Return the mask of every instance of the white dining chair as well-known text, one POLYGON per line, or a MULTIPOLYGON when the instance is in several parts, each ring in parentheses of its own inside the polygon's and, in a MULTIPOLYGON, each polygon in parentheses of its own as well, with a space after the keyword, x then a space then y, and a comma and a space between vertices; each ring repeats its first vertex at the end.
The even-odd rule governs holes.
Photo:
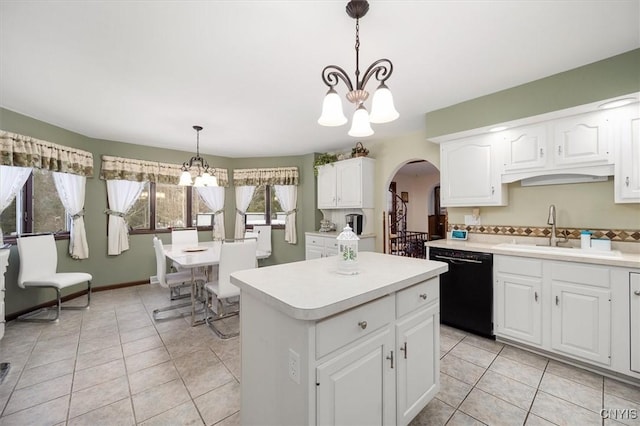
POLYGON ((272 250, 271 233, 272 229, 271 225, 253 225, 253 232, 258 234, 257 247, 257 251, 260 252, 267 257, 271 256, 272 250))
MULTIPOLYGON (((172 228, 171 233, 171 243, 175 248, 176 246, 183 247, 197 247, 199 242, 197 229, 193 228, 172 228)), ((181 293, 185 286, 177 286, 170 289, 170 298, 173 300, 190 297, 190 293, 181 293)), ((181 272, 182 268, 174 261, 171 266, 174 271, 181 272)))
POLYGON ((237 271, 256 268, 256 259, 257 241, 249 240, 234 242, 224 242, 221 247, 218 279, 208 282, 204 285, 206 298, 205 319, 207 324, 219 337, 226 339, 237 336, 240 332, 225 333, 216 326, 217 321, 239 314, 239 303, 240 289, 230 282, 230 274, 237 271))
POLYGON ((56 292, 55 318, 37 318, 33 317, 43 312, 50 312, 51 308, 45 308, 18 317, 17 320, 36 322, 54 322, 58 321, 62 309, 76 310, 89 308, 91 299, 91 285, 92 275, 84 272, 57 272, 57 265, 58 259, 57 250, 53 234, 42 234, 44 235, 24 236, 17 238, 17 242, 20 264, 18 278, 18 286, 24 289, 31 288, 53 288, 56 292), (83 306, 62 306, 61 295, 61 290, 73 286, 87 282, 87 303, 83 306))
MULTIPOLYGON (((156 267, 157 279, 161 286, 170 290, 170 300, 175 300, 171 297, 173 294, 172 290, 177 287, 186 286, 191 286, 192 281, 192 275, 191 271, 184 271, 168 273, 166 270, 167 266, 166 258, 162 241, 158 238, 154 236, 153 241, 154 250, 156 262, 156 267)), ((177 309, 189 307, 193 304, 191 301, 178 304, 174 304, 153 310, 153 320, 159 320, 170 319, 185 315, 181 312, 179 315, 160 318, 161 313, 177 309)), ((196 281, 203 283, 206 281, 205 275, 198 272, 193 277, 196 281)))

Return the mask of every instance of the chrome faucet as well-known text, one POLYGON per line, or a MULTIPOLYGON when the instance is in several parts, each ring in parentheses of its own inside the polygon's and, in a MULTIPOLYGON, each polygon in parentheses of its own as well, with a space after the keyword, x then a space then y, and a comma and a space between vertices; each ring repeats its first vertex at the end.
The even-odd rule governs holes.
POLYGON ((557 246, 558 243, 563 243, 568 241, 566 235, 563 230, 563 239, 559 239, 556 235, 556 208, 554 204, 551 204, 549 208, 549 214, 547 222, 551 227, 550 242, 550 246, 557 246))

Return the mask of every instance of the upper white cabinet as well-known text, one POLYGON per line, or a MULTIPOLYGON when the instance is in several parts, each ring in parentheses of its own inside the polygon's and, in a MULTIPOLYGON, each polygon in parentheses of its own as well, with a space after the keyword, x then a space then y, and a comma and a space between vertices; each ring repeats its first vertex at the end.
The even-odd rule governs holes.
POLYGON ((455 206, 498 206, 507 204, 507 195, 506 186, 502 184, 500 178, 503 166, 500 154, 499 140, 494 134, 466 138, 441 144, 441 203, 442 207, 455 206))
POLYGON ((611 164, 611 156, 609 155, 610 131, 608 112, 604 110, 565 118, 554 121, 550 124, 553 128, 554 158, 554 164, 558 166, 594 164, 611 164))
POLYGON ((329 164, 318 167, 318 209, 374 208, 374 182, 375 160, 365 157, 358 157, 329 164))
POLYGON ((607 176, 612 174, 613 157, 611 154, 613 129, 612 112, 602 110, 538 123, 532 125, 512 128, 499 133, 501 147, 504 151, 504 171, 502 182, 512 182, 525 178, 548 175, 567 174, 607 176))
POLYGON ((635 104, 620 110, 619 118, 619 123, 618 128, 620 132, 616 149, 615 174, 615 203, 636 203, 640 202, 640 104, 635 104))

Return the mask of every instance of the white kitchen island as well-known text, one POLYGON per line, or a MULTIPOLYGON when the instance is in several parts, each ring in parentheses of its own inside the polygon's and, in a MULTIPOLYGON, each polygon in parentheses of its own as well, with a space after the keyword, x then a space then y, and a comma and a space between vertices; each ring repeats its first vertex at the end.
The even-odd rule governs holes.
POLYGON ((231 279, 241 290, 241 424, 246 425, 347 425, 408 424, 439 391, 439 275, 447 271, 446 263, 362 251, 359 255, 359 275, 341 275, 337 273, 337 257, 331 257, 266 267, 233 273, 231 279))

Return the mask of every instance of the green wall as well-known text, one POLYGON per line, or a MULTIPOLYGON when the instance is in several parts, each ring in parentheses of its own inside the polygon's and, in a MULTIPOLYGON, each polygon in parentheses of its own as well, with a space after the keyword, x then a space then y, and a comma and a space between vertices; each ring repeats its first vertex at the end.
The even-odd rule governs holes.
MULTIPOLYGON (((107 207, 106 182, 98 178, 101 163, 100 158, 102 154, 173 163, 178 159, 187 159, 193 153, 90 138, 5 109, 0 109, 0 129, 92 152, 94 159, 94 177, 87 179, 85 206, 85 220, 90 257, 80 261, 71 259, 68 254, 68 240, 57 241, 60 271, 85 271, 94 275, 93 286, 98 287, 146 280, 156 274, 151 235, 130 235, 130 249, 117 256, 107 256, 107 219, 104 211, 107 207)), ((300 185, 298 189, 298 243, 294 245, 284 242, 284 230, 274 230, 272 235, 273 255, 268 259, 259 261, 261 265, 290 262, 304 259, 304 232, 317 229, 315 202, 315 179, 313 173, 313 153, 302 156, 254 158, 231 158, 203 155, 211 165, 229 169, 230 179, 234 168, 297 166, 300 171, 300 185)), ((6 278, 6 313, 10 315, 53 299, 55 295, 52 290, 23 290, 16 285, 19 266, 17 249, 14 245, 11 250, 6 278)), ((235 220, 235 189, 231 186, 226 189, 225 210, 225 230, 228 237, 233 235, 235 220)), ((200 240, 210 240, 212 234, 208 231, 200 231, 200 240)), ((170 243, 170 234, 158 234, 165 243, 170 243)), ((62 295, 78 290, 74 288, 62 295)))

